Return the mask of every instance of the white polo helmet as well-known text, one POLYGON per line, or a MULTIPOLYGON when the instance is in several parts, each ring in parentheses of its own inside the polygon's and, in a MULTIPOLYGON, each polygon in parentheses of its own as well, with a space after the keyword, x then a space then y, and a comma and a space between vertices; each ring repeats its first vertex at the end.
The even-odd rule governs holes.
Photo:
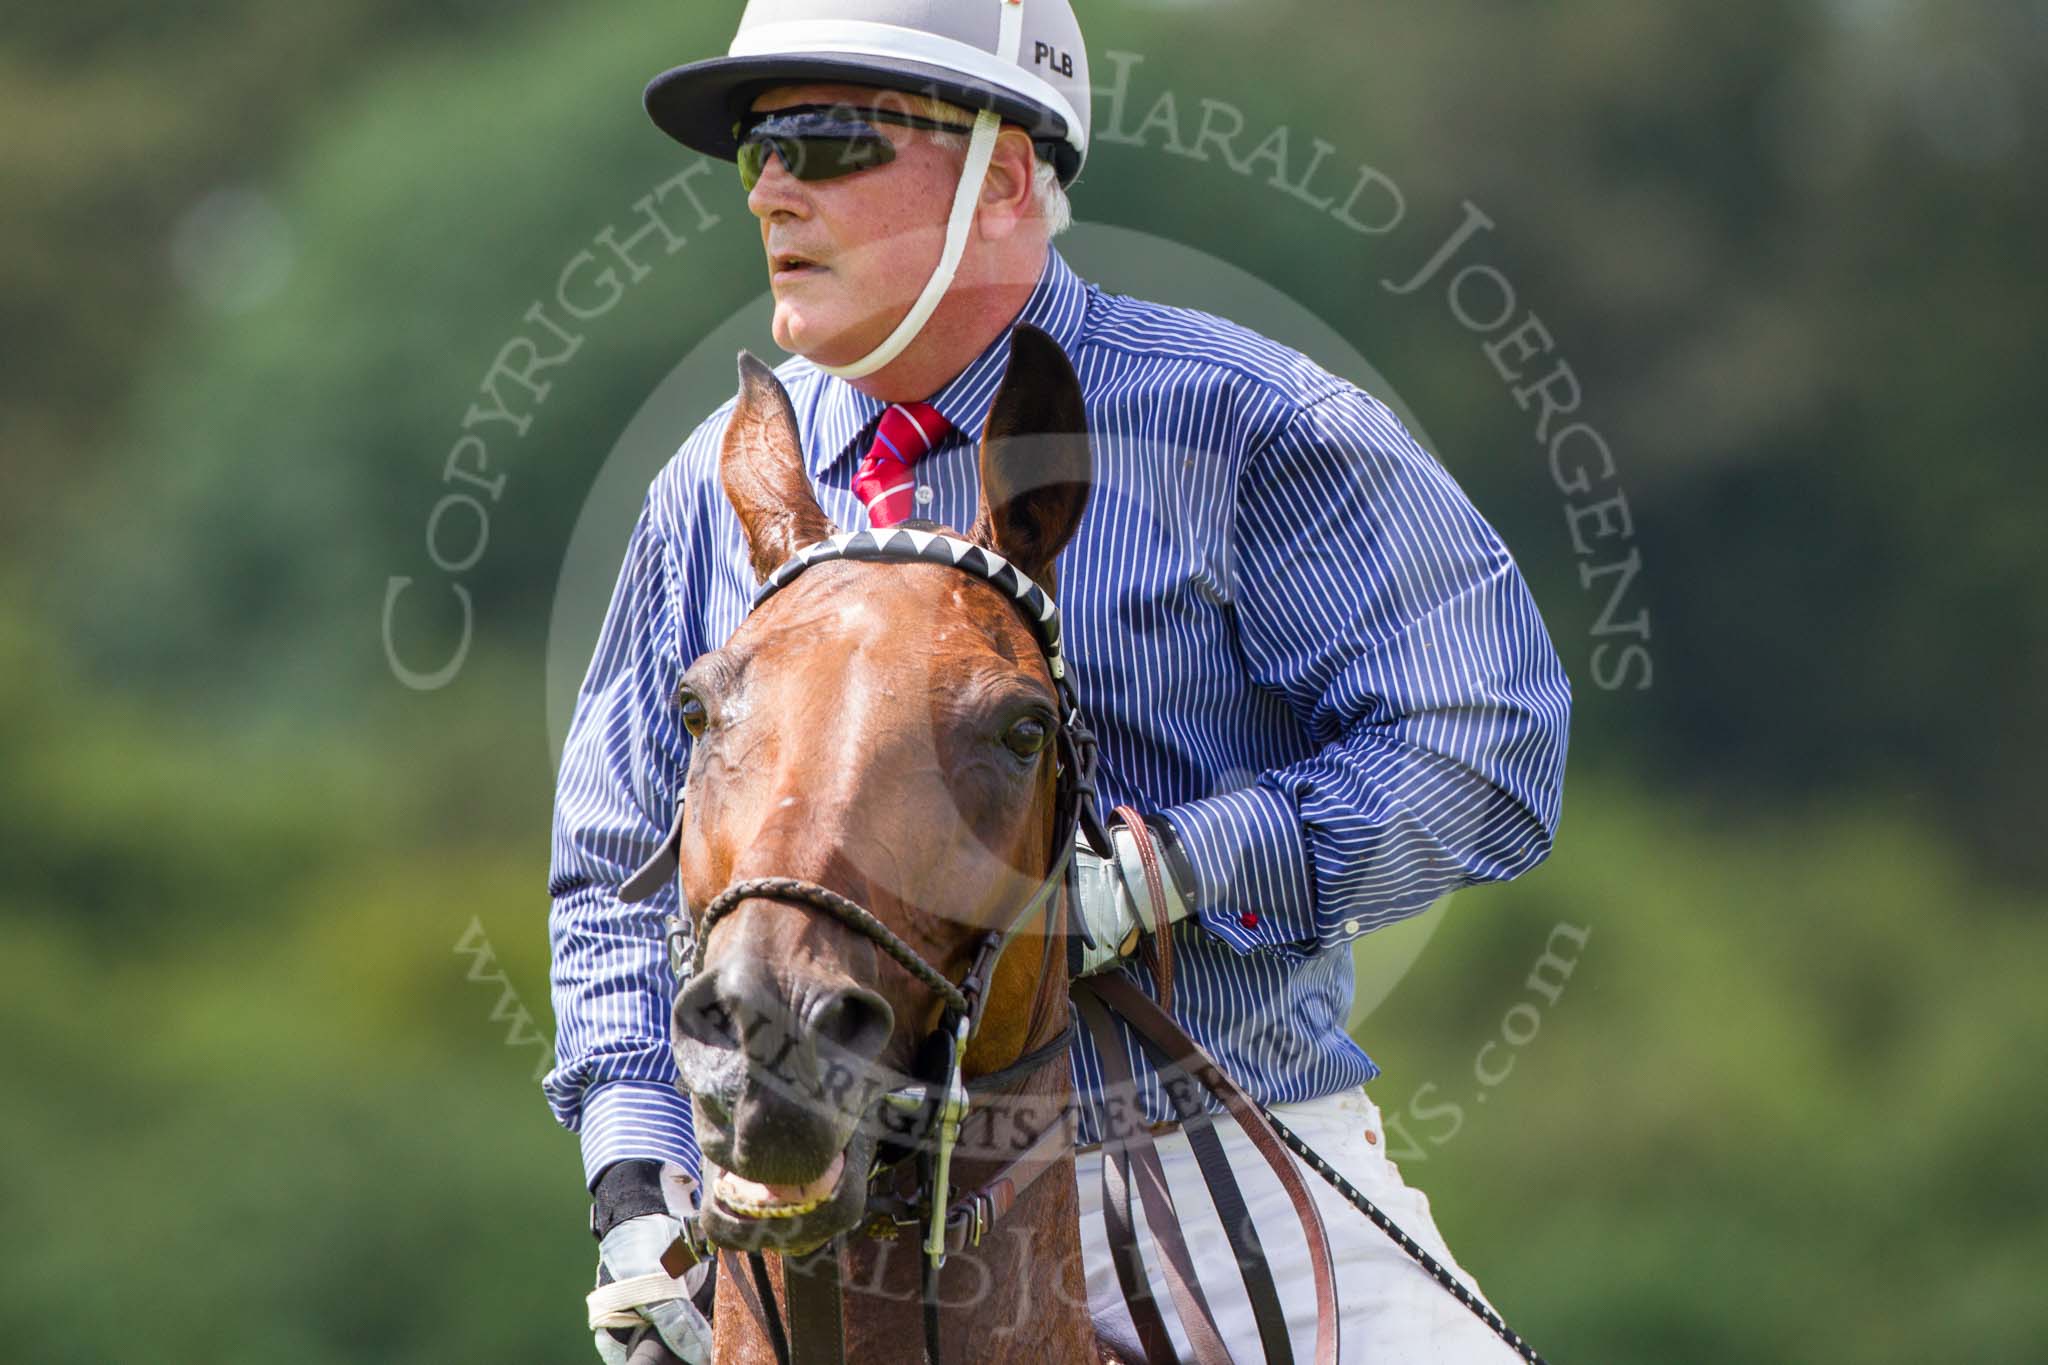
POLYGON ((666 72, 647 85, 644 105, 660 129, 692 149, 730 161, 737 155, 734 124, 760 90, 769 85, 802 81, 852 82, 926 95, 1019 124, 1048 152, 1063 184, 1071 184, 1086 158, 1091 110, 1090 81, 1083 36, 1069 0, 748 0, 727 56, 694 62, 666 72))

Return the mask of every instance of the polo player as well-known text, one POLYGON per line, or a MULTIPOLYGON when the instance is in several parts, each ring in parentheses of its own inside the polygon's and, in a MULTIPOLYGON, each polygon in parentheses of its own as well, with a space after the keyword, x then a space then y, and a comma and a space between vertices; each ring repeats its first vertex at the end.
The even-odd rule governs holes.
MULTIPOLYGON (((976 448, 1017 323, 1051 335, 1082 381, 1097 491, 1057 566, 1068 659, 1100 745, 1100 806, 1141 811, 1143 829, 1115 826, 1116 858, 1077 854, 1080 912, 1094 941, 1079 968, 1146 979, 1134 955, 1156 922, 1172 936, 1178 1022, 1239 1081, 1477 1294, 1387 1154, 1370 1057, 1347 1033, 1355 938, 1419 912, 1455 888, 1519 876, 1548 855, 1560 808, 1570 688, 1522 577, 1497 535, 1384 404, 1291 350, 1220 318, 1110 293, 1076 275, 1054 246, 1087 157, 1091 106, 1087 51, 1069 0, 749 0, 728 54, 666 71, 645 92, 653 122, 689 149, 737 163, 774 295, 773 329, 817 499, 836 525, 852 529, 918 518, 965 528, 978 499, 976 448), (1163 907, 1152 904, 1138 846, 1164 852, 1163 907)), ((675 817, 691 741, 671 707, 680 671, 738 628, 755 586, 744 538, 717 480, 730 404, 705 418, 651 485, 579 699, 560 769, 550 884, 558 1063, 544 1087, 556 1118, 579 1135, 604 1283, 652 1274, 680 1230, 676 1192, 701 1159, 670 1047, 674 986, 662 929, 676 892, 629 905, 618 890, 660 847, 675 817)), ((1496 1362, 1515 1354, 1378 1229, 1312 1177, 1333 1247, 1347 1360, 1496 1362)), ((1085 1098, 1103 1090, 1102 1058, 1085 1035, 1073 1047, 1086 1284, 1099 1319, 1119 1320, 1123 1299, 1099 1218, 1101 1157, 1085 1098)), ((1195 1158, 1143 1048, 1124 1043, 1178 1205, 1205 1209, 1195 1158)), ((708 1323, 680 1282, 636 1311, 684 1361, 710 1360, 708 1323)), ((1303 1245, 1276 1234, 1267 1243, 1298 1354, 1308 1356, 1316 1324, 1303 1245)), ((1222 1128, 1255 1225, 1285 1228, 1293 1218, 1278 1185, 1229 1124, 1222 1128)), ((1257 1358, 1260 1336, 1243 1297, 1211 1291, 1219 1324, 1241 1359, 1257 1358)), ((1226 1238, 1189 1235, 1203 1282, 1226 1286, 1237 1271, 1226 1238)), ((598 1329, 599 1355, 620 1365, 628 1332, 598 1329)))

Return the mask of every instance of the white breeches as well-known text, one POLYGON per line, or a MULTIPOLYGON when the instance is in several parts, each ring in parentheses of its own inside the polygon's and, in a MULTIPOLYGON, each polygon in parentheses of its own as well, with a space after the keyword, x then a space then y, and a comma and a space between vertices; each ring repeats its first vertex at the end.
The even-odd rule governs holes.
MULTIPOLYGON (((1317 1200, 1332 1247, 1342 1328, 1342 1362, 1506 1365, 1520 1359, 1500 1338, 1314 1172, 1295 1163, 1317 1200)), ((1274 1113, 1476 1294, 1477 1286, 1455 1263, 1435 1226, 1425 1195, 1405 1184, 1387 1155, 1379 1109, 1361 1089, 1276 1108, 1274 1113)), ((1223 1337, 1243 1365, 1260 1360, 1259 1334, 1233 1257, 1186 1137, 1176 1129, 1155 1139, 1191 1256, 1223 1337)), ((1234 1122, 1219 1114, 1215 1124, 1244 1195, 1285 1307, 1296 1361, 1314 1360, 1315 1306, 1307 1247, 1291 1204, 1277 1178, 1234 1122)), ((1101 1153, 1089 1148, 1078 1157, 1081 1228, 1089 1299, 1099 1323, 1113 1317, 1130 1345, 1137 1344, 1105 1241, 1101 1213, 1101 1153)), ((1134 1195, 1132 1201, 1154 1293, 1176 1345, 1185 1357, 1189 1350, 1144 1226, 1143 1205, 1134 1195)))

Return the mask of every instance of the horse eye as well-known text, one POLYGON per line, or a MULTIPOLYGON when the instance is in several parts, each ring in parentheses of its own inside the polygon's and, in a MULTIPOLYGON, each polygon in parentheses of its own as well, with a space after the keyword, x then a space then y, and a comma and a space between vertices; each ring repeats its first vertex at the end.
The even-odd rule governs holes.
POLYGON ((1003 743, 1011 752, 1021 758, 1029 758, 1043 750, 1050 738, 1050 728, 1043 719, 1030 715, 1014 723, 1004 734, 1003 743))
POLYGON ((693 738, 701 737, 708 723, 708 712, 702 700, 694 694, 684 693, 677 699, 682 722, 686 730, 693 738))

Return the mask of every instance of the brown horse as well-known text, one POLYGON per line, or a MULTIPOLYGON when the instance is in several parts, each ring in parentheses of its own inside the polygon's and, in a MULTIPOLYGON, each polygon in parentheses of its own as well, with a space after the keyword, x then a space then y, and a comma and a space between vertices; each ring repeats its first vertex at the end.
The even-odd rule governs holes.
MULTIPOLYGON (((762 604, 725 645, 689 667, 676 697, 694 741, 678 849, 685 903, 703 909, 734 884, 758 878, 802 878, 864 907, 949 982, 960 982, 990 930, 1010 926, 1056 862, 1056 733, 1063 719, 1040 640, 1014 601, 990 584, 943 565, 837 561, 818 564, 762 604)), ((945 1006, 935 987, 840 919, 772 895, 738 900, 705 933, 698 968, 677 996, 674 1022, 678 1067, 691 1094, 704 1161, 703 1231, 720 1250, 715 1331, 720 1362, 773 1362, 770 1323, 789 1321, 787 1281, 839 1238, 847 1360, 918 1360, 923 1329, 918 1230, 870 1215, 870 1173, 890 1109, 884 1094, 915 1073, 945 1006), (765 1277, 750 1271, 746 1250, 764 1250, 765 1277)), ((1072 1152, 1065 1141, 994 1228, 949 1258, 938 1280, 942 1353, 949 1362, 1106 1360, 1086 1309, 1072 1152)), ((1054 559, 1082 517, 1092 470, 1079 386, 1063 353, 1043 334, 1020 327, 980 443, 981 505, 966 540, 996 552, 1051 593, 1054 559)), ((1070 1025, 1062 925, 1049 907, 1042 926, 1013 940, 997 961, 962 1071, 984 1078, 1038 1052, 1052 1061, 976 1097, 951 1172, 956 1189, 975 1189, 1037 1133, 1064 1132, 1072 1080, 1058 1043, 1070 1025)), ((741 392, 722 448, 721 477, 760 579, 834 530, 811 492, 789 397, 765 366, 743 356, 741 392)))

